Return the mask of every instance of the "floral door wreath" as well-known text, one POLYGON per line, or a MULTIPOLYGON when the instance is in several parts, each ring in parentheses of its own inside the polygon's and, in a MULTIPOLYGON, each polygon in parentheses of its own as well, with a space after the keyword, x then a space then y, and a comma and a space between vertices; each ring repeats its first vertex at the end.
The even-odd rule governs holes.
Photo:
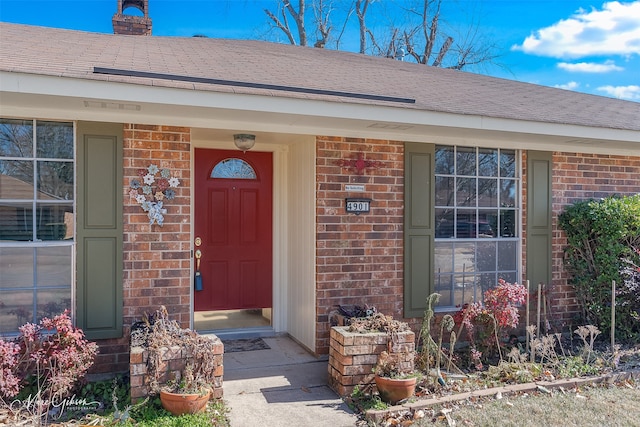
POLYGON ((150 221, 150 225, 155 222, 162 227, 164 220, 164 215, 168 212, 163 206, 164 200, 173 200, 175 197, 175 190, 180 184, 179 180, 171 175, 169 169, 160 169, 154 164, 150 164, 148 168, 138 170, 139 179, 135 178, 130 181, 130 194, 148 215, 150 221), (160 176, 156 177, 159 172, 160 176))

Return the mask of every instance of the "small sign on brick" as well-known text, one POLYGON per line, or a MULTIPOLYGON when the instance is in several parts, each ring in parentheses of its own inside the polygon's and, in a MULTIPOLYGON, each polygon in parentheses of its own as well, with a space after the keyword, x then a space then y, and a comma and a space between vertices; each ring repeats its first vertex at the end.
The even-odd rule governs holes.
POLYGON ((345 203, 346 201, 346 213, 355 213, 357 216, 361 213, 368 213, 370 210, 371 199, 365 198, 346 198, 345 203))

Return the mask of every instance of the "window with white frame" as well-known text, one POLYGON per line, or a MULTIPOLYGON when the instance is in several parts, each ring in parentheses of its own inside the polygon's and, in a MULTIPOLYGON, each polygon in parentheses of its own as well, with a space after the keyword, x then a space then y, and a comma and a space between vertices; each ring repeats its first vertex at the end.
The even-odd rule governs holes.
POLYGON ((72 308, 72 286, 74 278, 74 205, 75 183, 74 127, 72 123, 34 120, 0 119, 0 296, 0 335, 14 334, 25 322, 37 322, 43 317, 50 317, 72 308))
POLYGON ((518 223, 519 213, 519 170, 516 150, 468 147, 436 146, 435 153, 435 291, 442 295, 438 304, 442 307, 451 307, 482 300, 482 292, 496 285, 499 278, 512 282, 516 281, 518 271, 519 231, 518 223))

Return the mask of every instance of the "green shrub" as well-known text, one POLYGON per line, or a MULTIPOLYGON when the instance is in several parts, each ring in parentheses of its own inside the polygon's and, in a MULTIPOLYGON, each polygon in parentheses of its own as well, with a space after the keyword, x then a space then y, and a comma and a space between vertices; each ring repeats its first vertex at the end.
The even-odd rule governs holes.
POLYGON ((619 288, 616 294, 616 340, 636 342, 640 337, 640 323, 637 318, 640 301, 637 292, 630 288, 634 284, 623 274, 631 259, 637 266, 638 254, 634 248, 640 248, 640 195, 623 197, 614 196, 599 200, 580 201, 569 207, 559 217, 559 226, 566 232, 568 243, 564 253, 565 266, 570 275, 570 283, 574 288, 583 312, 584 321, 598 326, 605 334, 610 332, 611 324, 611 283, 615 280, 619 288))

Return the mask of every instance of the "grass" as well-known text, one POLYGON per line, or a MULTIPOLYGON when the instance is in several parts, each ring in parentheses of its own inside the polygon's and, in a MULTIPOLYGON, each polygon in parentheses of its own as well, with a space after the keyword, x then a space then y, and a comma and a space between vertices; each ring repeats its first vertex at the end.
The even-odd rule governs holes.
MULTIPOLYGON (((550 394, 543 393, 510 395, 505 396, 501 399, 492 398, 473 402, 469 401, 454 405, 448 405, 444 408, 451 409, 449 416, 457 425, 468 426, 534 427, 545 426, 551 427, 628 426, 640 426, 640 385, 627 383, 618 386, 592 386, 564 392, 554 391, 550 394)), ((436 408, 432 418, 429 414, 413 426, 441 425, 448 425, 449 423, 441 412, 442 406, 436 408)))
MULTIPOLYGON (((368 420, 367 426, 389 426, 393 425, 412 426, 438 425, 443 426, 508 426, 529 427, 548 426, 552 427, 591 426, 640 426, 640 382, 636 379, 615 384, 583 385, 576 389, 568 390, 539 388, 535 391, 527 393, 507 394, 503 396, 474 397, 466 400, 440 404, 415 413, 409 410, 388 413, 378 425, 368 420)), ((546 363, 530 363, 516 351, 508 356, 511 362, 503 362, 462 380, 452 379, 446 382, 446 386, 440 387, 433 381, 425 383, 411 402, 421 398, 434 398, 493 387, 555 379, 580 377, 614 371, 631 371, 640 368, 640 346, 622 350, 617 349, 614 355, 592 353, 590 361, 582 356, 547 357, 546 363)), ((366 408, 366 394, 360 392, 359 401, 359 408, 366 408)), ((373 407, 382 410, 387 408, 373 407)))
MULTIPOLYGON (((380 423, 369 420, 357 425, 366 427, 410 426, 414 427, 435 425, 442 426, 459 426, 544 427, 636 426, 640 427, 640 382, 630 379, 613 384, 600 383, 585 385, 572 389, 549 389, 541 387, 534 391, 498 394, 480 397, 476 396, 462 400, 438 404, 422 409, 390 411, 380 423)), ((371 409, 386 410, 387 406, 367 408, 371 409)), ((415 399, 411 399, 406 403, 416 403, 415 399)), ((360 409, 366 405, 361 404, 360 409)))
MULTIPOLYGON (((64 411, 62 419, 40 418, 25 410, 10 413, 7 408, 0 404, 0 425, 10 424, 29 426, 54 425, 58 427, 76 427, 85 425, 96 426, 141 427, 229 427, 228 409, 223 400, 213 400, 208 403, 206 411, 200 414, 174 416, 163 409, 159 397, 153 397, 145 400, 135 405, 130 405, 128 391, 129 387, 127 375, 119 375, 114 379, 94 382, 86 384, 76 391, 76 395, 82 397, 88 402, 100 402, 107 407, 96 412, 90 411, 64 411)), ((26 394, 34 390, 25 390, 26 394)))
POLYGON ((159 398, 149 399, 145 404, 133 407, 128 415, 131 417, 116 423, 114 417, 114 413, 109 413, 102 416, 93 417, 94 425, 115 425, 125 427, 229 427, 228 411, 222 400, 215 400, 208 403, 206 411, 200 414, 190 414, 179 416, 172 415, 163 409, 161 404, 159 398))

